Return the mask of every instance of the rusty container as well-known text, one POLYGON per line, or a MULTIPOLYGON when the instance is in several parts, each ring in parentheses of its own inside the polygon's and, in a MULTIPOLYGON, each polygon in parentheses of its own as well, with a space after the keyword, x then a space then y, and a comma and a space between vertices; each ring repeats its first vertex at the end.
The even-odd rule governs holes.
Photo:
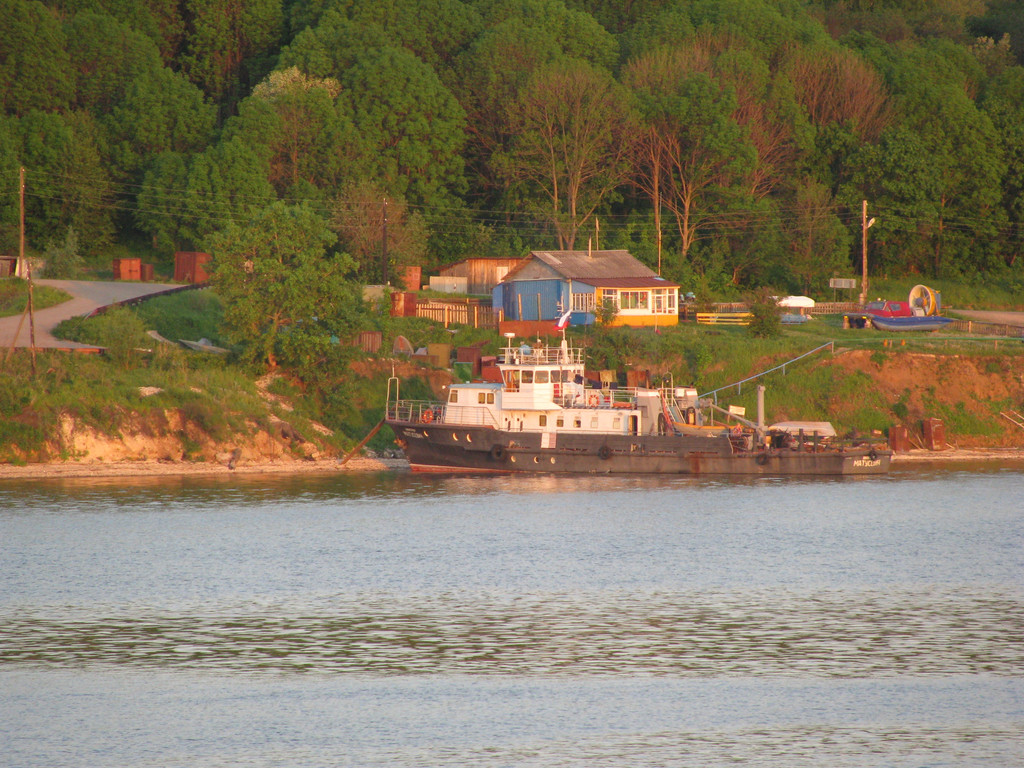
POLYGON ((175 267, 174 278, 175 282, 181 282, 193 284, 202 283, 209 280, 209 275, 205 268, 211 258, 210 253, 200 252, 175 252, 175 267))
POLYGON ((416 294, 412 292, 393 292, 391 295, 391 317, 415 317, 417 305, 416 294))
POLYGON ((422 268, 418 266, 402 267, 400 273, 400 280, 406 291, 415 292, 420 290, 422 272, 422 268))
POLYGON ((944 424, 940 419, 934 418, 923 419, 922 428, 925 447, 929 450, 936 451, 941 451, 946 449, 946 438, 944 424))
POLYGON ((137 258, 121 258, 112 260, 113 280, 138 281, 141 279, 141 259, 137 258))
POLYGON ((456 361, 462 363, 469 363, 472 376, 476 377, 480 375, 481 367, 481 355, 480 348, 475 346, 459 347, 456 350, 456 361))
POLYGON ((140 279, 144 282, 153 282, 154 278, 154 265, 152 264, 142 263, 141 268, 140 279))
POLYGON ((892 451, 896 453, 906 452, 910 450, 910 444, 908 431, 906 427, 901 425, 895 425, 890 428, 889 433, 889 445, 892 451))

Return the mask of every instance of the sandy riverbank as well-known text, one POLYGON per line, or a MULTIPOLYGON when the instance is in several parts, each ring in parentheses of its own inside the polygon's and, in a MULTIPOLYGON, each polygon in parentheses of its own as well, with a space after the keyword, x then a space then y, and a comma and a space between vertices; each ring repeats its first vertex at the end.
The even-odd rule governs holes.
POLYGON ((383 459, 356 457, 342 466, 337 458, 312 461, 295 460, 240 463, 233 469, 222 463, 208 462, 176 462, 142 461, 99 462, 77 461, 39 463, 22 465, 0 464, 0 481, 7 479, 34 479, 173 476, 218 476, 268 474, 323 474, 360 472, 409 471, 408 463, 401 459, 383 459))
MULTIPOLYGON (((21 465, 0 464, 0 481, 7 479, 109 478, 120 477, 191 476, 217 476, 271 474, 334 474, 358 472, 406 472, 410 469, 406 460, 356 457, 342 466, 336 458, 313 461, 273 461, 240 464, 233 469, 224 464, 207 462, 164 462, 150 461, 128 462, 98 462, 76 461, 21 465)), ((951 449, 939 452, 916 450, 894 456, 893 465, 902 465, 923 462, 972 462, 989 461, 1024 462, 1024 448, 998 448, 994 449, 951 449)))

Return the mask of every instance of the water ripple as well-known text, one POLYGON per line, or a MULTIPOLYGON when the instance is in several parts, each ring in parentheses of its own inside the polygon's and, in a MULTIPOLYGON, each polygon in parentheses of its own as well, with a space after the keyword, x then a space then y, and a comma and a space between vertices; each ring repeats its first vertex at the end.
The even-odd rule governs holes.
POLYGON ((889 592, 870 591, 673 593, 461 594, 402 596, 386 594, 328 596, 263 605, 208 605, 162 610, 137 606, 11 610, 0 614, 0 664, 89 666, 93 665, 247 671, 262 670, 333 673, 436 674, 751 676, 780 675, 855 677, 980 673, 1017 676, 1024 667, 1024 598, 1013 592, 905 590, 889 592))

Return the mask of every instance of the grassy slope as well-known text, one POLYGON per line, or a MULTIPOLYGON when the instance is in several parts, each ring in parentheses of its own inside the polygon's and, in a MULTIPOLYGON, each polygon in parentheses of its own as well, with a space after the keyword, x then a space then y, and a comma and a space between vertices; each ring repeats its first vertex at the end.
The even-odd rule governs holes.
MULTIPOLYGON (((293 402, 297 410, 286 412, 261 398, 254 383, 258 373, 242 369, 229 360, 158 345, 143 332, 153 328, 170 339, 207 337, 219 345, 220 304, 211 292, 188 292, 142 304, 141 310, 117 310, 89 321, 77 320, 64 328, 64 335, 109 347, 104 357, 40 354, 35 379, 31 375, 27 353, 16 353, 0 382, 0 460, 42 460, 61 456, 60 423, 63 415, 107 433, 168 429, 167 412, 181 414, 184 452, 200 459, 198 433, 222 442, 265 428, 275 416, 287 418, 306 438, 316 438, 325 450, 339 452, 354 444, 380 419, 386 383, 392 367, 389 352, 396 336, 403 335, 417 348, 436 341, 464 345, 484 342, 484 353, 495 353, 500 341, 494 332, 461 330, 454 334, 428 321, 379 316, 374 320, 385 332, 380 356, 362 355, 346 370, 326 371, 317 389, 292 377, 279 378, 269 389, 293 402), (309 426, 313 419, 335 430, 334 438, 319 438, 309 426), (152 397, 141 395, 146 387, 163 390, 152 397)), ((898 337, 871 331, 843 330, 837 320, 816 319, 803 326, 787 327, 779 339, 754 339, 742 328, 685 325, 670 329, 623 329, 580 331, 572 340, 586 347, 590 368, 649 369, 655 384, 667 379, 708 392, 784 363, 820 345, 833 342, 834 347, 765 377, 769 419, 831 419, 841 431, 885 430, 897 422, 912 426, 926 415, 945 419, 948 433, 972 444, 1004 444, 1020 440, 998 411, 1024 408, 1024 346, 1018 342, 968 341, 937 334, 907 335, 905 346, 898 337), (964 382, 987 382, 983 389, 964 387, 964 382), (902 375, 913 366, 918 378, 902 375)), ((402 367, 404 396, 429 396, 446 378, 445 372, 402 367)), ((719 400, 756 410, 756 383, 721 393, 719 400)), ((385 428, 369 445, 385 448, 391 436, 385 428)))

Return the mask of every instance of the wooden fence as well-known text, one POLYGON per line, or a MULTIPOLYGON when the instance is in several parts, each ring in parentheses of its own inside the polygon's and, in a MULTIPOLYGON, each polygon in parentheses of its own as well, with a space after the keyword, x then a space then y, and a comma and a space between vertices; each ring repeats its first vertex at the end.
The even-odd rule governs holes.
POLYGON ((973 335, 985 335, 1012 338, 1024 338, 1024 327, 1019 326, 966 320, 956 320, 947 326, 947 328, 973 335))
POLYGON ((469 325, 475 328, 498 328, 497 318, 490 307, 477 304, 470 304, 454 302, 433 301, 417 302, 416 311, 416 316, 426 318, 442 324, 447 328, 451 325, 469 325))

